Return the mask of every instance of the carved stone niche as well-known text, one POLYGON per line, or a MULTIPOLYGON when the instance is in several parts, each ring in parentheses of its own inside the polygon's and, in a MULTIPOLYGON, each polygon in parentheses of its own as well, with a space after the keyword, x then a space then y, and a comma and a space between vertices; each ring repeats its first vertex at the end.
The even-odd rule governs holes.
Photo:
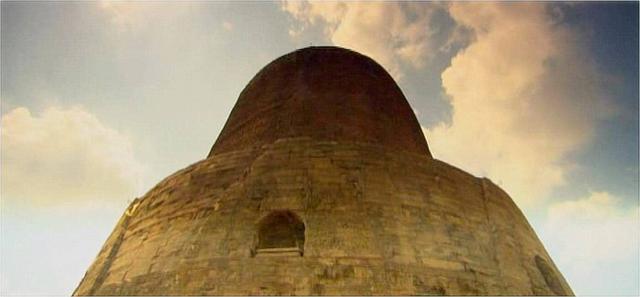
POLYGON ((257 233, 254 241, 254 245, 251 251, 252 256, 304 256, 305 225, 299 217, 291 211, 285 210, 280 211, 275 211, 269 214, 260 221, 257 226, 257 233))
POLYGON ((569 295, 563 288, 559 279, 553 269, 543 258, 538 255, 537 254, 534 258, 535 263, 538 269, 544 278, 545 282, 554 294, 559 295, 569 295))

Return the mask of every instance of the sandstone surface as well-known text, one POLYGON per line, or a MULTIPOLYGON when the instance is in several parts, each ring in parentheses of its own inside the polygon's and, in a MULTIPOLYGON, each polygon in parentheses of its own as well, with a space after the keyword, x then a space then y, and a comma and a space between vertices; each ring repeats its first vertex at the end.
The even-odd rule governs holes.
POLYGON ((475 177, 432 157, 413 112, 393 79, 373 60, 345 49, 326 47, 310 47, 281 57, 264 68, 245 88, 208 157, 171 175, 129 206, 74 293, 78 295, 475 295, 573 295, 571 290, 519 208, 506 193, 488 179, 475 177))

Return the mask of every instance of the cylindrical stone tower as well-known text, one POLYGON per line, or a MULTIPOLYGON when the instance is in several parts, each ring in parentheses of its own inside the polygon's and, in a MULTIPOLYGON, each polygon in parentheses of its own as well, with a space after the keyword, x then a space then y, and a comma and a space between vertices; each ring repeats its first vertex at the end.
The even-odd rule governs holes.
POLYGON ((572 295, 571 290, 524 216, 508 195, 488 179, 478 178, 433 158, 413 112, 398 86, 382 67, 369 58, 349 50, 333 47, 308 47, 278 58, 259 72, 242 92, 223 130, 206 158, 166 178, 128 208, 74 293, 78 295, 251 295, 255 294, 344 295, 406 295, 425 294, 448 295, 572 295))

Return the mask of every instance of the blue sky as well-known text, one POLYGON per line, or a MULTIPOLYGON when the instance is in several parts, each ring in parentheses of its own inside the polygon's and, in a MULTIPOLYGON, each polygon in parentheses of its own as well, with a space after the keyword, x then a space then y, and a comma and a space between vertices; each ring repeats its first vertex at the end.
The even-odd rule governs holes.
POLYGON ((350 48, 374 58, 394 76, 415 111, 435 157, 479 176, 487 176, 507 190, 522 209, 577 295, 639 295, 638 212, 638 3, 423 3, 193 2, 112 3, 108 2, 1 2, 1 44, 2 182, 0 264, 2 295, 31 294, 70 295, 127 205, 164 177, 206 156, 244 85, 268 62, 292 50, 311 45, 335 45, 350 48))

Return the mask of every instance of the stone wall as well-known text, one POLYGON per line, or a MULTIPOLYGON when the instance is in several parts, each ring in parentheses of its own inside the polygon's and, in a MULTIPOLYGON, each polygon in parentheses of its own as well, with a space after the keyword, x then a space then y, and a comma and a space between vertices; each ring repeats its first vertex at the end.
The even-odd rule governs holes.
POLYGON ((319 295, 386 295, 441 294, 540 295, 573 294, 523 215, 507 194, 487 179, 479 179, 447 164, 421 154, 401 153, 371 144, 319 141, 303 137, 284 139, 258 148, 218 154, 179 171, 164 180, 128 208, 73 295, 99 294, 104 295, 209 295, 288 294, 319 295), (290 211, 304 223, 304 253, 256 253, 256 238, 260 221, 275 211, 290 211))

